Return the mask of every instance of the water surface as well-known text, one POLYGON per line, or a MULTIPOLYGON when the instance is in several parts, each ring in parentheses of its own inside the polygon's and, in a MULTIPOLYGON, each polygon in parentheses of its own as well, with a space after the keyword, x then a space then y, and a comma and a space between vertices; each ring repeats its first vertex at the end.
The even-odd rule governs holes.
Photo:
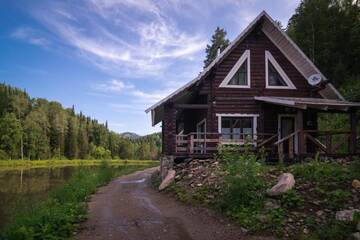
POLYGON ((0 170, 0 229, 10 222, 15 213, 24 210, 34 207, 42 200, 46 199, 50 190, 62 184, 69 179, 78 167, 70 166, 72 167, 44 168, 40 168, 9 170, 0 170))

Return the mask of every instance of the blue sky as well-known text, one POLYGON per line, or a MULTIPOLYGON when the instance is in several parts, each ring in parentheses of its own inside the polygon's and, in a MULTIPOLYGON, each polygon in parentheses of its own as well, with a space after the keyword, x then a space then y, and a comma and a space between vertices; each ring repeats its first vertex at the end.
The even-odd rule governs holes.
POLYGON ((299 3, 299 0, 177 0, 79 0, 75 1, 11 0, 0 0, 0 81, 26 90, 33 97, 41 97, 60 102, 65 107, 70 107, 73 103, 77 112, 81 110, 85 114, 104 122, 108 120, 109 128, 117 132, 131 131, 142 135, 161 130, 159 126, 151 128, 150 115, 145 115, 144 110, 182 85, 191 80, 202 70, 205 47, 217 25, 226 29, 230 40, 234 39, 262 10, 266 10, 274 19, 280 20, 284 27, 299 3))

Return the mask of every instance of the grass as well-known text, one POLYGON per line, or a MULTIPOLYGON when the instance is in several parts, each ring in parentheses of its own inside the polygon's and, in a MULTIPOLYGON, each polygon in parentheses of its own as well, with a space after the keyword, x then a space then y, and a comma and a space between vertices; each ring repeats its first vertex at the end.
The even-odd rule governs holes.
POLYGON ((125 175, 138 170, 142 170, 155 164, 141 165, 135 165, 112 167, 106 162, 102 162, 97 170, 92 170, 88 168, 80 168, 73 176, 70 180, 63 185, 51 191, 49 197, 43 202, 39 203, 37 207, 23 212, 19 212, 15 217, 13 222, 0 234, 0 239, 11 240, 51 239, 66 239, 74 234, 80 222, 86 218, 87 208, 86 201, 89 199, 90 195, 94 193, 98 187, 108 183, 113 178, 121 175, 125 175))
MULTIPOLYGON (((55 160, 49 159, 51 160, 0 160, 0 171, 4 170, 8 170, 26 168, 32 168, 53 167, 77 166, 95 166, 100 165, 104 160, 88 160, 84 159, 70 160, 55 160)), ((150 160, 106 160, 108 164, 113 166, 128 165, 145 165, 152 164, 158 161, 150 160)))
POLYGON ((192 204, 198 204, 212 208, 231 218, 244 227, 251 233, 269 234, 292 239, 347 239, 355 231, 358 220, 348 223, 340 222, 335 219, 336 211, 357 207, 352 200, 355 193, 351 186, 351 180, 360 178, 360 159, 355 159, 351 163, 323 162, 316 159, 306 163, 301 163, 288 166, 266 166, 263 161, 261 155, 249 152, 241 154, 226 146, 219 149, 218 159, 222 170, 226 172, 225 176, 216 183, 224 182, 220 189, 217 193, 211 186, 204 185, 195 189, 186 189, 187 184, 175 183, 169 188, 181 201, 192 204), (279 196, 271 197, 266 194, 266 190, 277 182, 277 177, 282 172, 291 172, 295 177, 296 183, 293 189, 279 196), (326 217, 320 219, 316 214, 320 209, 326 217), (216 195, 210 204, 206 195, 216 195), (276 205, 276 207, 268 207, 268 202, 276 205), (310 229, 310 233, 304 233, 304 228, 310 229), (285 231, 287 225, 289 230, 285 231))

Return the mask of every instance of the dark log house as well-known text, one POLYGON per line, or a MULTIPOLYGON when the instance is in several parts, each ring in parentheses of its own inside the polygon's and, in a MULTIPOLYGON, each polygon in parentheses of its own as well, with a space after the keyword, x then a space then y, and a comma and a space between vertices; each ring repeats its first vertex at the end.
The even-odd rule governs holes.
POLYGON ((356 110, 360 104, 346 101, 330 82, 299 48, 274 21, 266 12, 261 12, 249 25, 217 58, 193 80, 170 95, 149 108, 145 112, 151 112, 152 124, 155 125, 162 121, 163 151, 164 155, 182 158, 187 157, 210 157, 215 152, 218 144, 237 144, 241 146, 247 141, 255 150, 264 147, 267 151, 269 156, 281 160, 301 159, 308 156, 312 157, 317 153, 328 156, 352 155, 359 154, 358 146, 356 110), (350 129, 338 131, 319 131, 317 122, 318 112, 337 113, 348 113, 350 129))

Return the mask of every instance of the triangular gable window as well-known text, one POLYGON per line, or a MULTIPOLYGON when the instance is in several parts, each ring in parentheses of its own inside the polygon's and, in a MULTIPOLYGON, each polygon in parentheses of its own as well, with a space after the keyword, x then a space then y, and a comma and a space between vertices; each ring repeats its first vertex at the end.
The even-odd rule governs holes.
POLYGON ((292 82, 277 62, 269 51, 265 51, 265 58, 266 78, 266 88, 281 89, 296 89, 295 85, 292 82))
POLYGON ((250 88, 250 50, 246 50, 236 63, 222 82, 219 87, 236 88, 250 88))

